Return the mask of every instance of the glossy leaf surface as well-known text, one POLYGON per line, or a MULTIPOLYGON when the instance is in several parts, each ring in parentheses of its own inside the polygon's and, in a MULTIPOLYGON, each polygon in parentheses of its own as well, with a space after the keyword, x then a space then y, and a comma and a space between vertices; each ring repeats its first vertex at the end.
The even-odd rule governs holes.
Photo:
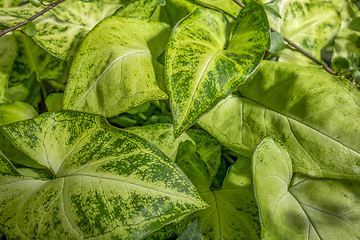
POLYGON ((115 238, 138 239, 145 236, 185 214, 206 207, 189 180, 175 164, 152 145, 143 139, 129 132, 111 127, 102 116, 70 111, 59 111, 41 115, 37 118, 4 126, 1 129, 13 142, 18 148, 41 164, 45 165, 55 173, 56 178, 52 180, 41 180, 19 176, 1 176, 0 187, 2 193, 0 197, 0 225, 8 238, 36 238, 45 239, 54 238, 58 239, 71 238, 115 238), (27 138, 20 138, 26 134, 27 138))
MULTIPOLYGON (((77 50, 79 45, 90 30, 100 21, 106 17, 112 15, 121 4, 115 1, 111 2, 96 1, 89 3, 82 2, 77 0, 67 0, 66 3, 60 4, 47 13, 34 20, 37 28, 37 33, 34 37, 37 43, 52 54, 62 59, 68 60, 72 60, 77 50)), ((23 21, 24 18, 29 18, 39 12, 39 9, 28 4, 20 7, 5 9, 0 9, 0 22, 9 26, 12 26, 23 21)))
POLYGON ((360 122, 358 121, 360 96, 359 92, 346 80, 329 74, 316 68, 302 67, 281 63, 271 62, 264 62, 253 76, 243 85, 238 88, 243 97, 231 96, 221 103, 200 121, 201 125, 220 142, 228 148, 245 156, 250 157, 254 149, 264 136, 271 135, 283 141, 292 159, 294 171, 320 177, 358 179, 360 168, 360 122))
MULTIPOLYGON (((339 14, 336 10, 336 7, 331 3, 323 1, 301 0, 277 0, 268 4, 278 11, 281 16, 281 19, 275 16, 269 15, 270 25, 286 37, 316 58, 321 60, 321 50, 331 42, 337 35, 341 20, 339 14)), ((280 61, 285 61, 281 59, 281 51, 280 54, 280 61)))
POLYGON ((262 230, 261 234, 263 239, 292 239, 296 240, 311 239, 360 239, 360 209, 359 205, 360 193, 360 184, 356 181, 345 181, 313 178, 299 174, 293 176, 291 160, 284 146, 280 141, 270 137, 265 137, 254 151, 253 160, 253 172, 256 197, 260 208, 262 230))
POLYGON ((269 27, 265 10, 253 0, 241 11, 231 30, 230 24, 225 16, 221 13, 206 9, 197 9, 178 24, 174 28, 167 46, 166 59, 166 84, 170 95, 170 99, 174 120, 174 133, 177 137, 217 104, 221 100, 227 97, 237 86, 245 81, 256 68, 262 59, 265 50, 269 48, 270 41, 269 36, 269 27))
POLYGON ((189 141, 185 141, 180 147, 177 157, 176 162, 194 184, 200 195, 210 206, 209 208, 192 214, 183 218, 178 222, 175 223, 178 232, 183 233, 193 221, 198 218, 200 224, 202 239, 258 239, 260 232, 258 212, 254 195, 251 174, 251 161, 246 158, 240 158, 229 169, 221 189, 213 191, 210 188, 210 180, 207 168, 201 156, 195 152, 194 145, 189 141))
POLYGON ((159 56, 164 49, 170 30, 168 24, 151 22, 148 20, 140 18, 125 18, 113 16, 106 19, 93 28, 82 44, 71 68, 69 80, 65 93, 64 100, 64 109, 78 110, 101 114, 107 117, 114 116, 131 108, 153 99, 163 99, 169 96, 159 88, 163 81, 163 66, 156 61, 156 57, 159 56))

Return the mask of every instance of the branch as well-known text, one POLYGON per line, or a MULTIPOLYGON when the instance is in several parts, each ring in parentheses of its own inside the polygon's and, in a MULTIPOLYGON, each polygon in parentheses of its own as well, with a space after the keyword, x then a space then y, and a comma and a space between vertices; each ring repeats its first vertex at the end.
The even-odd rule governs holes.
MULTIPOLYGON (((324 68, 330 73, 334 75, 337 74, 325 63, 323 63, 317 59, 309 53, 305 51, 305 50, 301 48, 284 36, 283 36, 285 41, 290 45, 296 49, 307 57, 314 61, 315 62, 320 65, 324 68)), ((240 2, 237 0, 232 0, 241 7, 244 8, 245 5, 240 2)), ((270 30, 273 32, 276 32, 280 34, 279 32, 270 26, 270 30)))
POLYGON ((34 20, 45 13, 65 0, 59 0, 50 4, 44 9, 38 13, 26 20, 14 26, 7 29, 3 30, 0 31, 0 37, 1 37, 6 34, 19 28, 27 24, 28 21, 32 21, 34 20))

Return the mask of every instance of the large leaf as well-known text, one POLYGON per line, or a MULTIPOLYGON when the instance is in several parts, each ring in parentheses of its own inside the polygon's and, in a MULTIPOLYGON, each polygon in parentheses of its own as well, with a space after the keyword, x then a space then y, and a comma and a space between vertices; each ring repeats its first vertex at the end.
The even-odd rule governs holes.
POLYGON ((158 23, 140 18, 126 18, 113 16, 105 19, 95 27, 84 40, 74 61, 70 73, 70 75, 64 98, 64 109, 78 110, 101 114, 108 117, 116 115, 142 103, 154 99, 159 99, 168 98, 167 94, 158 87, 162 85, 163 79, 163 66, 158 63, 156 59, 164 49, 170 32, 169 26, 164 23, 158 23))
POLYGON ((203 239, 258 239, 260 234, 258 211, 254 194, 251 176, 251 161, 246 158, 240 158, 229 169, 221 189, 214 191, 210 189, 210 180, 208 170, 201 156, 195 152, 194 146, 189 140, 180 145, 176 161, 179 167, 183 170, 193 183, 201 196, 210 206, 209 208, 192 214, 183 218, 175 224, 178 232, 182 232, 198 217, 203 239))
POLYGON ((66 69, 66 62, 60 60, 54 57, 41 48, 29 37, 25 35, 15 32, 14 35, 16 39, 18 51, 17 56, 14 60, 12 71, 9 79, 10 83, 15 85, 25 80, 30 78, 35 72, 37 81, 50 80, 56 80, 60 78, 64 73, 66 69))
MULTIPOLYGON (((86 3, 76 0, 67 0, 66 3, 60 4, 45 14, 34 20, 37 30, 37 34, 33 37, 41 46, 52 54, 60 58, 67 60, 71 60, 75 54, 79 45, 92 27, 94 26, 105 17, 112 15, 121 4, 116 1, 111 2, 97 1, 86 3)), ((0 9, 0 23, 11 26, 23 21, 24 18, 29 18, 41 10, 29 4, 20 7, 4 9, 0 9)))
POLYGON ((252 156, 252 151, 265 135, 271 135, 281 140, 287 148, 292 159, 294 171, 320 177, 358 179, 360 163, 360 122, 358 121, 360 96, 359 92, 345 79, 333 76, 319 69, 266 61, 262 64, 257 72, 243 85, 238 88, 242 96, 231 96, 221 103, 200 121, 201 125, 225 146, 236 152, 248 157, 252 156))
POLYGON ((113 15, 114 16, 127 17, 138 17, 151 18, 155 11, 159 6, 163 6, 166 4, 165 0, 131 0, 118 9, 117 10, 113 15))
POLYGON ((63 111, 45 113, 34 119, 5 126, 0 129, 13 141, 14 145, 41 164, 46 166, 56 174, 56 179, 41 180, 19 176, 0 176, 0 195, 0 227, 8 238, 66 239, 75 238, 105 238, 140 239, 181 216, 206 207, 191 183, 182 171, 169 159, 147 141, 129 132, 111 127, 103 117, 86 113, 63 111))
MULTIPOLYGON (((309 0, 276 0, 268 5, 272 7, 278 11, 281 16, 281 18, 269 15, 269 20, 272 27, 279 31, 279 32, 315 57, 320 60, 321 58, 321 50, 329 44, 337 35, 340 25, 341 20, 335 6, 331 3, 323 1, 309 0)), ((281 61, 292 60, 286 58, 282 59, 281 51, 279 54, 281 61)))
POLYGON ((166 82, 170 97, 171 106, 174 118, 174 133, 177 137, 217 104, 221 100, 227 97, 237 86, 245 81, 257 67, 263 57, 264 51, 269 48, 269 27, 265 10, 257 3, 252 0, 241 12, 230 30, 230 24, 225 16, 218 12, 206 9, 198 9, 177 24, 173 31, 167 46, 166 57, 166 82))
POLYGON ((139 135, 143 137, 152 143, 160 150, 175 162, 178 151, 179 145, 183 142, 188 140, 195 144, 196 148, 196 153, 201 155, 207 167, 209 172, 210 179, 212 182, 220 166, 221 150, 222 147, 217 140, 205 132, 201 130, 197 130, 191 129, 188 130, 178 138, 175 139, 173 134, 173 126, 170 124, 155 124, 146 126, 128 128, 128 130, 139 135))
POLYGON ((284 146, 281 142, 271 137, 265 137, 254 151, 253 160, 253 171, 255 192, 261 215, 262 239, 291 239, 295 240, 312 239, 360 239, 360 186, 359 182, 345 181, 313 178, 299 174, 295 174, 293 178, 291 159, 284 146))
POLYGON ((16 40, 13 34, 8 34, 0 38, 0 103, 4 103, 9 101, 8 100, 5 96, 8 84, 8 80, 10 76, 11 73, 14 60, 16 58, 18 50, 17 47, 16 40))

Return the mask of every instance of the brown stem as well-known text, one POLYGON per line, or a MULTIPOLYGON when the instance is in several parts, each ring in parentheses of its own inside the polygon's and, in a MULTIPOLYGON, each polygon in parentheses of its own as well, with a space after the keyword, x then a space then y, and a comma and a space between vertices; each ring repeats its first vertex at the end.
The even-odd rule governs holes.
POLYGON ((48 11, 62 2, 66 1, 64 0, 59 0, 55 2, 50 4, 44 9, 28 19, 14 26, 7 29, 3 30, 0 31, 0 37, 1 37, 6 34, 19 28, 27 24, 28 21, 32 21, 34 20, 48 11))
MULTIPOLYGON (((305 51, 305 50, 301 48, 284 36, 283 36, 285 41, 290 45, 309 58, 315 62, 320 65, 324 68, 330 73, 334 75, 337 74, 325 63, 323 63, 317 59, 309 53, 305 51)), ((236 3, 241 7, 244 8, 242 7, 246 6, 237 0, 232 0, 236 3)), ((271 27, 270 26, 270 30, 273 32, 276 32, 280 34, 282 34, 278 32, 278 31, 271 27)))

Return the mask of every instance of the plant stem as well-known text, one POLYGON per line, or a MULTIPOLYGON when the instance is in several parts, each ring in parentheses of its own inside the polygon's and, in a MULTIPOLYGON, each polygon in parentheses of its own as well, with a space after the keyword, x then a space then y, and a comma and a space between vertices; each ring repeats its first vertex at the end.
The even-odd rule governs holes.
POLYGON ((64 0, 59 0, 55 2, 50 4, 44 9, 38 13, 26 20, 14 26, 7 29, 3 30, 0 31, 0 37, 1 37, 6 34, 19 28, 27 24, 28 21, 32 21, 34 20, 48 11, 62 2, 66 1, 64 0))
MULTIPOLYGON (((315 62, 320 65, 324 68, 330 73, 334 75, 337 74, 325 63, 323 63, 317 59, 309 53, 305 51, 305 50, 301 48, 284 36, 283 36, 285 41, 290 45, 296 49, 307 57, 314 61, 315 62)), ((246 6, 237 0, 232 0, 241 7, 244 8, 242 7, 246 6)), ((280 34, 279 32, 270 26, 270 30, 273 32, 276 32, 280 34)))
POLYGON ((222 155, 230 164, 234 164, 235 162, 228 154, 224 153, 222 155))

